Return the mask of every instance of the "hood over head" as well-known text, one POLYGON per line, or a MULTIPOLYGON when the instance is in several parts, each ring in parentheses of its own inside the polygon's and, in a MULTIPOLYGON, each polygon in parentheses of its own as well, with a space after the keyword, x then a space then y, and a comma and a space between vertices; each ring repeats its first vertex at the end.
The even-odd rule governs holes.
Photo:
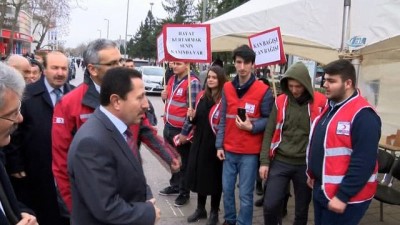
POLYGON ((307 68, 302 62, 298 62, 289 67, 284 76, 281 80, 280 83, 282 92, 288 96, 292 96, 292 95, 288 87, 288 81, 289 79, 293 79, 297 81, 302 84, 305 88, 305 91, 307 91, 313 100, 313 90, 310 76, 307 68))

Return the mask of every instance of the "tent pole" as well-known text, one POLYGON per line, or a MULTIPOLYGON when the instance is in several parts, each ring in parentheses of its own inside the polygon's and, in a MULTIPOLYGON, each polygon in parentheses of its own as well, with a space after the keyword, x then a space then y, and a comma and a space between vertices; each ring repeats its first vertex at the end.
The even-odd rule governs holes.
POLYGON ((350 32, 349 20, 350 14, 351 0, 344 0, 344 7, 343 16, 342 35, 340 51, 343 52, 348 49, 347 48, 346 42, 349 38, 349 30, 350 32))
POLYGON ((353 65, 355 69, 356 75, 356 87, 359 87, 359 76, 360 72, 361 60, 359 55, 358 57, 354 57, 351 61, 351 62, 353 65))

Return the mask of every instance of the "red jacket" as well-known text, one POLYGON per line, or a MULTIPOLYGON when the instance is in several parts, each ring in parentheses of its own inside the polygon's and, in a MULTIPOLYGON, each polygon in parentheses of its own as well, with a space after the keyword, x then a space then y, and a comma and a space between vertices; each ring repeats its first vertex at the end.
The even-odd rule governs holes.
MULTIPOLYGON (((360 110, 364 108, 373 108, 363 97, 358 94, 358 96, 350 100, 344 105, 334 114, 327 127, 325 138, 325 158, 323 164, 322 184, 324 193, 328 199, 332 199, 336 194, 342 180, 346 174, 349 166, 352 152, 351 130, 352 122, 360 110)), ((376 161, 374 172, 361 191, 351 198, 348 203, 357 203, 366 201, 372 199, 376 191, 377 185, 377 177, 378 165, 376 161)), ((327 107, 321 115, 327 113, 328 107, 327 107)), ((318 123, 320 116, 315 121, 314 125, 318 123)), ((313 128, 310 134, 313 135, 313 128)), ((308 173, 309 177, 312 174, 308 173)))
MULTIPOLYGON (((269 154, 271 159, 274 157, 276 150, 280 143, 282 139, 282 129, 285 122, 285 118, 286 108, 288 104, 288 96, 285 94, 281 94, 283 95, 278 96, 275 103, 277 109, 276 126, 275 131, 272 138, 269 154)), ((325 96, 319 92, 315 91, 314 92, 313 102, 308 104, 308 110, 310 118, 310 124, 312 124, 315 119, 322 111, 325 107, 327 103, 327 100, 325 96)))
MULTIPOLYGON (((176 77, 175 75, 169 79, 167 87, 167 98, 165 106, 165 111, 164 122, 167 122, 171 125, 178 128, 182 128, 184 124, 187 112, 188 107, 187 102, 188 85, 189 85, 188 79, 181 80, 174 90, 173 88, 176 77)), ((198 78, 194 76, 191 76, 190 79, 192 81, 198 78)))
POLYGON ((252 120, 260 119, 261 115, 261 102, 265 93, 269 87, 261 82, 254 82, 245 94, 239 99, 235 88, 232 84, 232 82, 229 82, 224 85, 224 91, 227 105, 226 110, 226 121, 224 141, 224 150, 227 151, 240 154, 259 154, 261 149, 263 133, 254 134, 248 131, 238 129, 235 123, 238 108, 245 108, 247 116, 252 120), (252 148, 248 148, 250 144, 252 148))

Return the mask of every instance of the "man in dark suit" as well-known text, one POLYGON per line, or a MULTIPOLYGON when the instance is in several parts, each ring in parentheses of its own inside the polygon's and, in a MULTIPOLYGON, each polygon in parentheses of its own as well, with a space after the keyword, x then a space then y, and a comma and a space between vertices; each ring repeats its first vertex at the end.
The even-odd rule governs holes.
MULTIPOLYGON (((25 83, 23 78, 17 71, 2 63, 0 63, 0 147, 2 147, 9 144, 10 140, 10 134, 16 129, 17 125, 22 122, 23 118, 20 112, 21 100, 25 86, 25 83)), ((37 223, 36 218, 30 214, 32 214, 29 209, 23 207, 17 200, 6 172, 3 164, 0 160, 0 225, 14 225, 18 223, 18 225, 36 225, 37 223)))
POLYGON ((68 172, 70 177, 72 193, 72 212, 71 219, 72 225, 110 224, 131 225, 147 225, 154 224, 160 218, 160 211, 155 205, 155 200, 146 181, 141 164, 140 155, 136 144, 136 140, 132 140, 131 125, 139 124, 144 117, 149 106, 140 72, 133 70, 119 67, 110 69, 106 72, 101 86, 100 99, 100 106, 75 134, 68 153, 68 172))
POLYGON ((54 106, 60 98, 71 90, 71 86, 66 83, 68 72, 68 59, 62 52, 49 52, 44 59, 44 75, 39 81, 27 86, 25 97, 22 103, 21 112, 25 119, 18 128, 9 146, 7 146, 7 168, 12 177, 11 179, 18 199, 34 210, 37 215, 39 223, 43 225, 56 225, 70 224, 67 218, 61 217, 58 205, 56 188, 51 168, 52 157, 51 152, 51 133, 53 110, 54 106))

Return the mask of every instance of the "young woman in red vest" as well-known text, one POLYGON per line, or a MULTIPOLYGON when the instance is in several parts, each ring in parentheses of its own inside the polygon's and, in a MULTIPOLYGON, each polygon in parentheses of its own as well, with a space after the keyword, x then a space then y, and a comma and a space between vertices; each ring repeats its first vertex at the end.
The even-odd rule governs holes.
POLYGON ((220 117, 220 105, 222 89, 226 80, 224 69, 219 66, 212 66, 207 73, 206 86, 204 91, 199 93, 197 97, 195 110, 188 110, 188 116, 192 118, 192 123, 195 125, 193 138, 188 163, 187 175, 188 185, 191 191, 198 193, 198 202, 196 211, 188 217, 187 222, 196 222, 200 219, 207 218, 207 213, 205 207, 207 195, 211 195, 211 209, 210 216, 206 224, 213 225, 218 223, 218 213, 222 190, 222 162, 217 157, 215 145, 215 136, 220 117))

